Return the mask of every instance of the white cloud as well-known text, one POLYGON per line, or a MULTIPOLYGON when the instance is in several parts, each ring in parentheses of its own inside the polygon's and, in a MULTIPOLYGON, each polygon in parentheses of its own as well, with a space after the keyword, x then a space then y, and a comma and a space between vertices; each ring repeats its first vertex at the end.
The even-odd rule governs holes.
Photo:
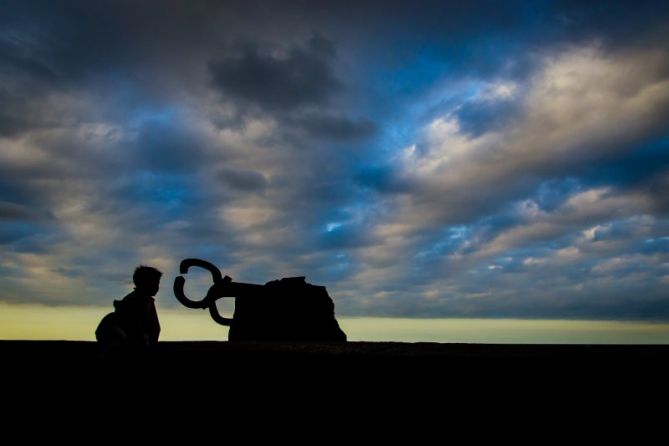
MULTIPOLYGON (((653 51, 634 53, 607 54, 594 46, 572 49, 546 59, 542 69, 531 78, 526 94, 518 99, 521 103, 519 116, 504 128, 490 130, 476 136, 462 132, 457 118, 452 113, 436 118, 425 127, 422 142, 398 159, 401 176, 411 179, 416 186, 410 199, 397 199, 397 224, 407 221, 414 226, 430 226, 440 222, 470 221, 472 217, 492 210, 503 200, 520 196, 548 174, 568 175, 571 169, 613 153, 629 150, 629 142, 664 128, 661 118, 669 108, 669 76, 662 77, 660 68, 669 64, 669 54, 653 51)), ((604 197, 607 190, 603 188, 575 198, 574 207, 591 204, 604 197)))

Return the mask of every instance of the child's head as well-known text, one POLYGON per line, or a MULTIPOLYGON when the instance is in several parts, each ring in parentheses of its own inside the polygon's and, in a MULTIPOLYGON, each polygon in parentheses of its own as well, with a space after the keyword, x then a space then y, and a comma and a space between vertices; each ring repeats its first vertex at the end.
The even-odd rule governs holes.
POLYGON ((153 297, 158 292, 160 279, 163 273, 153 267, 145 266, 140 266, 135 269, 133 276, 133 281, 137 290, 144 292, 153 297))

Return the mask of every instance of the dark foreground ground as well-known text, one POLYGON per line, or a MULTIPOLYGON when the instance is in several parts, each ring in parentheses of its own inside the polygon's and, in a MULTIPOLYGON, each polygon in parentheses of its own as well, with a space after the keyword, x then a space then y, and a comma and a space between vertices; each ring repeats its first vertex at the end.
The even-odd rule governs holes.
POLYGON ((328 410, 337 413, 341 410, 361 421, 369 414, 392 414, 430 416, 452 413, 470 420, 480 416, 505 417, 574 417, 584 420, 603 411, 611 416, 634 413, 660 413, 653 408, 665 408, 669 397, 669 346, 535 345, 476 345, 472 344, 400 343, 291 344, 206 342, 163 342, 151 360, 110 365, 101 359, 97 344, 92 342, 30 341, 0 341, 1 378, 5 407, 22 407, 27 414, 38 408, 59 406, 65 402, 78 401, 78 407, 90 407, 93 414, 105 407, 122 406, 125 411, 133 409, 143 411, 152 406, 167 410, 179 419, 186 413, 194 412, 221 417, 239 414, 293 417, 295 413, 316 415, 328 410))
POLYGON ((1 376, 6 382, 38 384, 101 384, 142 373, 146 381, 180 387, 211 385, 249 387, 287 383, 297 387, 315 383, 362 385, 372 388, 391 382, 394 389, 431 386, 437 388, 446 383, 457 388, 460 384, 503 385, 538 382, 579 385, 596 387, 598 382, 615 379, 621 387, 646 384, 663 384, 669 377, 669 346, 589 345, 514 345, 354 342, 335 344, 247 343, 211 342, 163 342, 150 360, 111 367, 101 359, 97 344, 93 342, 51 341, 0 341, 1 376))
POLYGON ((216 433, 219 442, 242 431, 247 441, 257 436, 316 439, 310 432, 316 428, 319 442, 332 442, 332 436, 343 435, 346 442, 362 431, 376 439, 380 435, 391 440, 400 433, 452 440, 464 432, 465 438, 516 439, 523 435, 535 441, 559 438, 570 442, 584 438, 584 429, 600 440, 603 433, 616 438, 625 431, 639 439, 665 424, 669 377, 669 346, 531 345, 486 345, 415 343, 277 344, 210 342, 163 342, 152 360, 111 365, 102 361, 95 342, 21 341, 0 341, 3 427, 20 426, 27 421, 29 429, 20 428, 24 437, 43 431, 48 435, 81 431, 85 419, 97 423, 99 436, 124 431, 129 420, 152 437, 158 432, 169 437, 176 429, 192 435, 216 433), (57 430, 43 430, 45 419, 57 430))

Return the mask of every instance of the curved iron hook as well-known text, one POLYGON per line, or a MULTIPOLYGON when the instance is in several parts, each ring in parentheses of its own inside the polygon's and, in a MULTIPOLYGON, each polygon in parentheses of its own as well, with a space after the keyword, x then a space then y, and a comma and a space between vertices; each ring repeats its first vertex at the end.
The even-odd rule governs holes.
POLYGON ((178 301, 188 308, 196 308, 203 309, 208 307, 214 303, 216 297, 213 295, 212 290, 215 286, 221 284, 224 280, 220 271, 216 266, 204 260, 195 258, 183 259, 180 265, 180 274, 186 274, 191 266, 196 266, 208 270, 211 274, 214 284, 203 299, 196 301, 189 299, 184 293, 185 278, 182 275, 175 278, 173 289, 175 295, 178 301))
POLYGON ((223 280, 222 274, 218 268, 213 264, 207 261, 201 259, 195 258, 188 258, 181 261, 180 266, 180 274, 186 274, 191 266, 196 266, 208 270, 212 276, 213 283, 216 283, 223 280))
POLYGON ((215 299, 211 303, 209 306, 209 311, 211 316, 214 321, 221 325, 227 326, 231 326, 233 319, 224 317, 220 315, 217 308, 215 299))

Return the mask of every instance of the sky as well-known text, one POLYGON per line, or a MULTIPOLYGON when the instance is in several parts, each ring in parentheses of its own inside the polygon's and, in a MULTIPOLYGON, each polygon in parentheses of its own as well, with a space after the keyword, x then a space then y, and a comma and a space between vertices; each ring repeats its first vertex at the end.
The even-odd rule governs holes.
POLYGON ((327 286, 339 316, 355 318, 484 318, 669 322, 669 44, 669 3, 660 1, 608 2, 556 1, 181 1, 0 1, 0 302, 4 308, 51 308, 106 307, 132 289, 131 273, 139 263, 156 267, 165 273, 159 299, 165 311, 179 307, 170 290, 182 257, 204 258, 238 281, 262 283, 281 277, 306 276, 309 282, 327 286))

